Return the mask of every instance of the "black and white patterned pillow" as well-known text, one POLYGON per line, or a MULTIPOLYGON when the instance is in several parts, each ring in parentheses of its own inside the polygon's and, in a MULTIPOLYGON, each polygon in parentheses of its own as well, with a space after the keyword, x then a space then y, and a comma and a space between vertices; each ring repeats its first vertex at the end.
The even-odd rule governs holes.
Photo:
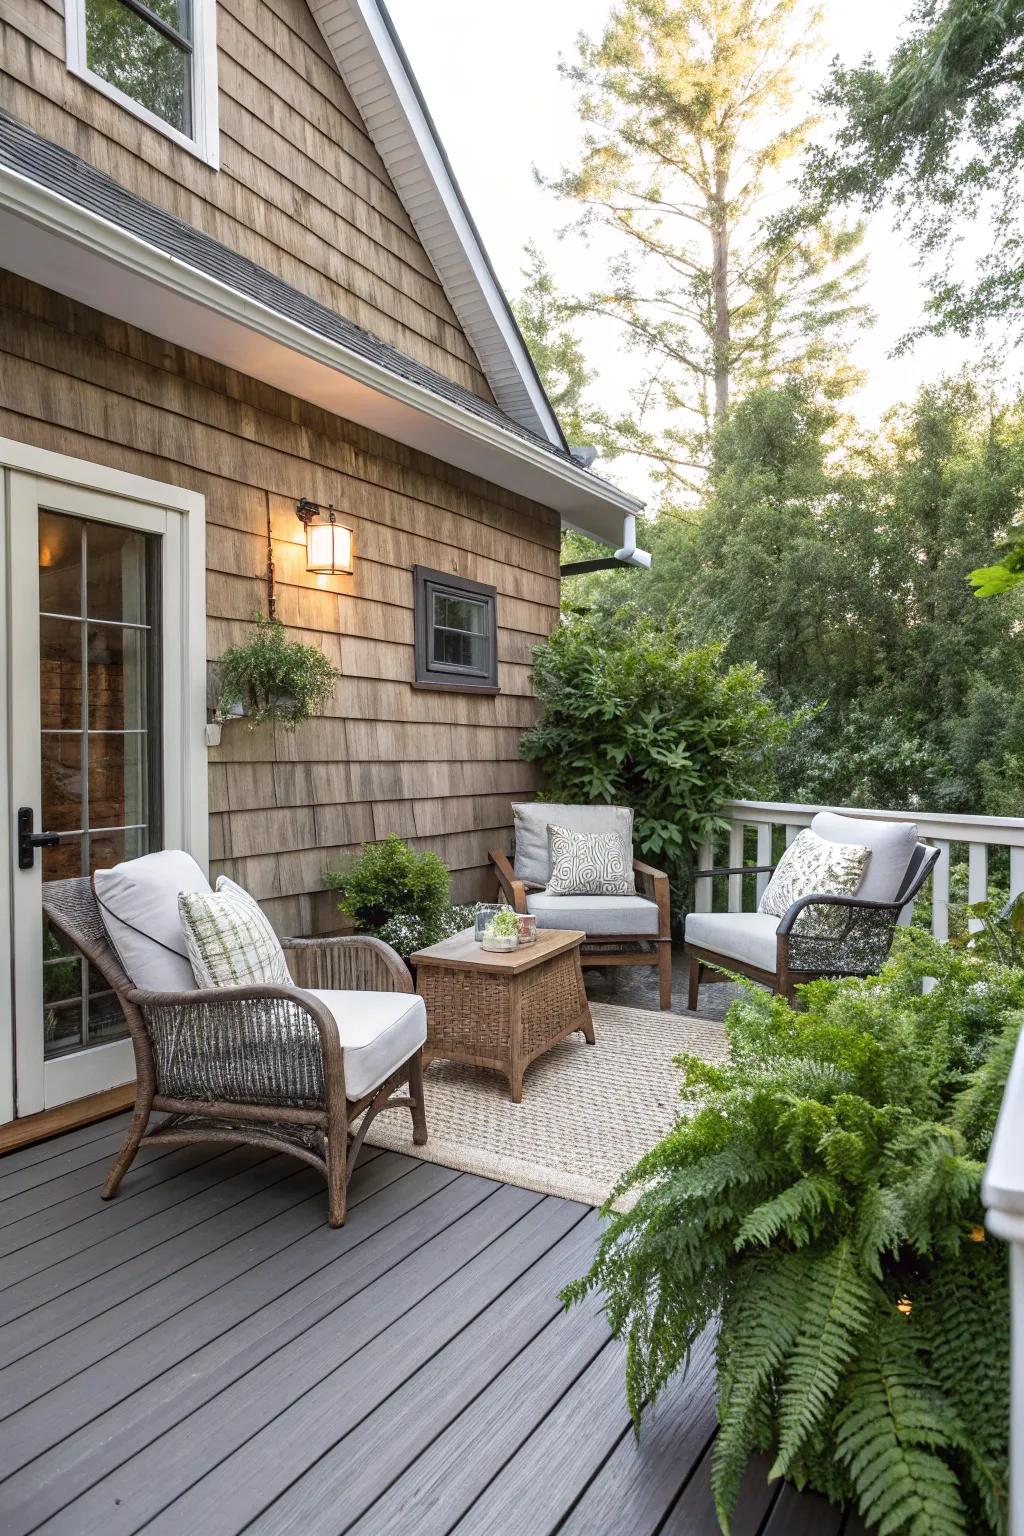
POLYGON ((636 895, 636 890, 632 864, 632 850, 619 832, 579 833, 563 827, 549 825, 550 876, 546 888, 546 894, 563 896, 582 895, 636 895))
MULTIPOLYGON (((868 846, 833 842, 822 838, 810 829, 803 829, 782 856, 759 903, 759 912, 781 917, 795 901, 812 894, 853 896, 860 887, 871 852, 868 846)), ((805 936, 833 937, 843 933, 848 915, 839 907, 821 906, 807 909, 797 918, 798 930, 805 936)))

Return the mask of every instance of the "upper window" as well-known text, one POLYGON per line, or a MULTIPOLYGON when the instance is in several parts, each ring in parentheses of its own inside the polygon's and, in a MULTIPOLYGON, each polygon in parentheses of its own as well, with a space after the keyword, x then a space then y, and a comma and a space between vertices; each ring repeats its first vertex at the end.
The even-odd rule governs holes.
POLYGON ((217 163, 217 116, 215 0, 66 0, 68 67, 107 95, 216 167, 217 163))
POLYGON ((497 692, 496 617, 496 588, 467 579, 418 566, 414 568, 415 586, 415 644, 416 684, 423 686, 475 691, 497 692))

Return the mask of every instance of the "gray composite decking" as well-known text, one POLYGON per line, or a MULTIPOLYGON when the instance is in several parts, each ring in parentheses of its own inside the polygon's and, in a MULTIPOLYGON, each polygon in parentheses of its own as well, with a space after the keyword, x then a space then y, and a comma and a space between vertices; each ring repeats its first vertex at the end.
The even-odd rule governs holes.
MULTIPOLYGON (((597 1214, 583 1206, 371 1149, 355 1173, 346 1228, 327 1227, 324 1184, 294 1160, 249 1149, 150 1149, 142 1154, 114 1202, 102 1204, 97 1191, 124 1124, 123 1117, 0 1158, 0 1533, 64 1533, 301 1536, 443 1536, 548 1536, 711 1536, 717 1531, 707 1476, 715 1427, 711 1346, 703 1346, 651 1415, 637 1445, 624 1406, 622 1355, 596 1305, 563 1314, 556 1293, 587 1264, 597 1229, 597 1214)), ((862 1528, 817 1498, 766 1483, 764 1464, 750 1466, 733 1536, 852 1536, 862 1528)))

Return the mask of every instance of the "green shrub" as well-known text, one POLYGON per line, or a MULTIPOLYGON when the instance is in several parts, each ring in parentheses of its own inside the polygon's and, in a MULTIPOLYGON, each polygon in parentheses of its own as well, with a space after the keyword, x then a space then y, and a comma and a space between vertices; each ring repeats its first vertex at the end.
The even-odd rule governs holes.
POLYGON ((377 935, 390 920, 400 916, 419 920, 425 932, 437 931, 450 896, 451 876, 437 855, 429 851, 418 853, 395 834, 379 842, 366 844, 359 856, 352 856, 341 868, 325 872, 325 885, 343 893, 338 909, 352 920, 358 932, 377 935))
POLYGON ((614 802, 634 808, 636 846, 679 877, 706 836, 725 826, 718 809, 725 799, 768 791, 768 763, 789 727, 763 694, 761 675, 750 664, 723 669, 715 646, 688 651, 674 625, 633 615, 609 622, 606 615, 585 615, 561 626, 534 653, 534 685, 543 705, 542 718, 523 738, 522 754, 542 769, 548 798, 571 803, 614 802))
POLYGON ((221 718, 228 718, 236 705, 242 704, 251 729, 270 718, 290 729, 323 709, 332 697, 337 673, 324 653, 315 646, 288 641, 284 627, 278 620, 255 614, 256 635, 247 644, 230 648, 219 658, 217 715, 221 718))
POLYGON ((713 1487, 724 1530, 750 1454, 769 1454, 773 1473, 813 1487, 838 1502, 852 1497, 869 1525, 890 1536, 958 1536, 1004 1529, 1007 1481, 1009 1310, 1007 1248, 984 1234, 979 1185, 1024 1008, 1024 972, 905 930, 879 980, 813 983, 803 990, 804 1012, 751 987, 728 1015, 731 1061, 722 1067, 683 1057, 683 1095, 698 1107, 622 1180, 611 1200, 636 1196, 631 1210, 611 1209, 590 1274, 566 1290, 567 1303, 601 1289, 614 1332, 628 1339, 627 1390, 635 1419, 685 1361, 689 1348, 717 1316, 719 1431, 713 1457, 713 1487), (920 982, 927 974, 938 978, 934 990, 922 995, 920 982))

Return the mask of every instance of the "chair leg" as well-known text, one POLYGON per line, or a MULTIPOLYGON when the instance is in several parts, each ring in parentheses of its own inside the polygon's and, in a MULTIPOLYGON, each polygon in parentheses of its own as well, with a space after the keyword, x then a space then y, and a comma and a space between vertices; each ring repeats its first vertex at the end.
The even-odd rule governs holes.
POLYGON ((137 1096, 132 1118, 124 1140, 101 1191, 101 1199, 108 1200, 115 1196, 125 1174, 133 1162, 145 1133, 151 1113, 153 1092, 144 1093, 140 1091, 137 1096))
POLYGON ((428 1134, 425 1107, 422 1051, 418 1050, 409 1062, 409 1085, 410 1103, 413 1126, 413 1141, 415 1145, 424 1145, 428 1139, 428 1134))
POLYGON ((664 1012, 672 1008, 672 952, 670 943, 666 942, 658 945, 659 995, 660 1007, 664 1012))
POLYGON ((689 963, 688 996, 688 1009, 694 1013, 698 1008, 699 996, 699 990, 703 975, 703 967, 697 957, 691 956, 689 963))
POLYGON ((329 1224, 332 1228, 338 1228, 344 1225, 347 1213, 348 1160, 347 1155, 347 1135, 337 1145, 334 1137, 329 1137, 327 1148, 327 1174, 329 1210, 328 1214, 329 1224))

